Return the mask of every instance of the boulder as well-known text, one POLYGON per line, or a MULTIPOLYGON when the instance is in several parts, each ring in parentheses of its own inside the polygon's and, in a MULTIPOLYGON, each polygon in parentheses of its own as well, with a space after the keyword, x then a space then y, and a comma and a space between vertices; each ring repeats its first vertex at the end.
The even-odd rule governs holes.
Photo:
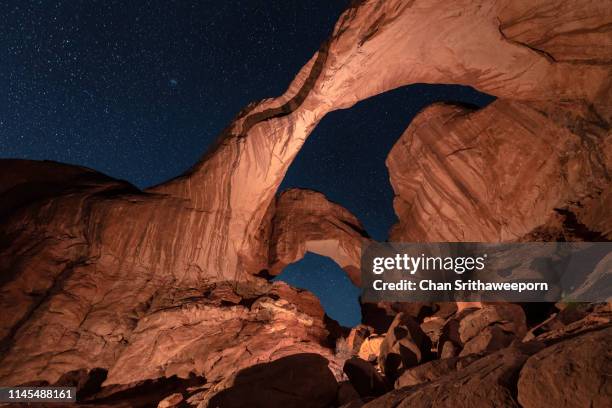
POLYGON ((504 330, 500 325, 492 325, 486 327, 464 344, 463 348, 459 354, 459 356, 463 356, 480 353, 488 353, 509 346, 516 338, 515 334, 504 330))
MULTIPOLYGON (((609 326, 612 322, 612 303, 602 303, 600 304, 592 304, 588 306, 584 306, 586 310, 590 309, 587 315, 580 320, 572 321, 579 313, 570 312, 564 317, 560 318, 556 315, 545 321, 543 325, 532 329, 525 338, 525 340, 536 339, 548 344, 553 344, 563 339, 573 337, 579 334, 609 326), (566 324, 563 319, 566 319, 571 322, 566 324)), ((582 307, 577 308, 582 309, 582 307)))
POLYGON ((378 396, 387 391, 387 385, 383 377, 376 370, 375 366, 369 362, 358 358, 351 358, 345 362, 343 369, 355 389, 361 397, 378 396))
POLYGON ((442 330, 446 322, 445 318, 435 316, 431 317, 426 317, 420 327, 426 334, 430 338, 433 348, 437 349, 439 340, 442 333, 442 330))
POLYGON ((400 375, 402 371, 426 361, 430 357, 431 345, 431 341, 412 317, 403 313, 399 313, 395 318, 388 330, 384 340, 381 345, 378 361, 381 371, 392 381, 400 375))
POLYGON ((372 335, 367 338, 364 341, 361 345, 357 354, 359 358, 369 362, 376 362, 380 355, 381 346, 384 341, 385 337, 380 335, 372 335))
POLYGON ((352 355, 357 355, 361 347, 364 342, 369 336, 373 329, 368 326, 363 324, 361 324, 352 328, 346 338, 346 344, 352 355))
POLYGON ((446 341, 443 343, 439 343, 438 351, 438 355, 440 359, 446 359, 451 358, 456 356, 460 353, 460 349, 456 344, 451 341, 446 341))
POLYGON ((182 394, 178 393, 174 393, 168 396, 158 403, 157 408, 170 408, 178 406, 183 400, 184 399, 182 394))
POLYGON ((507 303, 488 303, 479 308, 471 308, 458 310, 456 314, 447 320, 441 330, 437 350, 439 358, 447 358, 475 353, 491 352, 507 346, 514 340, 521 340, 527 332, 526 319, 523 309, 518 305, 507 303))
POLYGON ((496 325, 499 329, 511 334, 520 339, 525 335, 527 330, 525 313, 521 307, 517 305, 508 303, 499 303, 495 304, 486 304, 480 309, 474 311, 464 316, 459 322, 459 326, 458 331, 460 340, 464 344, 476 336, 482 333, 485 328, 491 325, 496 325))
POLYGON ((396 389, 417 385, 422 383, 434 381, 457 370, 463 369, 476 360, 480 358, 480 356, 471 355, 464 357, 460 357, 442 358, 437 360, 433 360, 406 370, 396 381, 394 385, 396 389))
POLYGON ((585 333, 550 346, 530 357, 520 372, 518 383, 518 400, 523 408, 531 408, 547 406, 556 407, 608 407, 612 398, 612 379, 610 375, 612 368, 612 327, 585 333))
POLYGON ((361 397, 358 393, 353 386, 350 381, 343 381, 338 384, 338 389, 336 401, 337 406, 344 406, 351 403, 356 404, 357 402, 361 402, 361 397))
POLYGON ((460 321, 469 314, 477 310, 473 308, 459 310, 453 315, 446 320, 442 328, 438 341, 437 353, 440 358, 450 358, 458 355, 464 345, 460 335, 460 321))
POLYGON ((267 363, 253 365, 238 372, 232 380, 231 386, 214 395, 206 402, 200 402, 202 406, 211 408, 222 407, 241 408, 295 407, 304 408, 321 408, 329 406, 335 403, 338 385, 332 373, 328 367, 328 360, 316 354, 295 354, 267 363))
POLYGON ((515 397, 516 378, 523 365, 530 355, 542 349, 540 345, 535 343, 506 348, 481 358, 459 370, 450 372, 434 381, 416 386, 409 386, 392 391, 363 406, 367 408, 385 408, 389 407, 406 408, 429 408, 433 407, 452 408, 493 407, 519 407, 515 397))

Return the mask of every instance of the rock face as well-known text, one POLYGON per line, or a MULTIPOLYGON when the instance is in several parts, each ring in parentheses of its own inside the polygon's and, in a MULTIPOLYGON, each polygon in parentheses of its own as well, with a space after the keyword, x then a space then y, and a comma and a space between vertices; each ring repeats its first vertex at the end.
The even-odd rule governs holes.
MULTIPOLYGON (((566 68, 578 75, 565 78, 567 83, 593 75, 600 70, 610 72, 610 52, 599 45, 610 41, 610 30, 599 28, 603 18, 611 13, 587 1, 558 4, 554 2, 498 2, 484 7, 477 6, 480 13, 494 12, 498 23, 497 44, 484 34, 485 28, 476 31, 495 49, 495 60, 515 68, 532 57, 533 69, 517 69, 517 77, 509 82, 495 67, 479 78, 486 83, 490 81, 503 88, 510 84, 522 83, 517 94, 511 96, 502 90, 486 90, 501 99, 476 112, 470 107, 440 104, 427 108, 416 117, 389 154, 387 164, 396 196, 394 206, 400 222, 391 231, 390 239, 398 241, 511 241, 525 237, 529 240, 599 240, 612 238, 609 205, 611 186, 609 172, 612 162, 610 122, 612 116, 610 80, 603 80, 598 91, 567 99, 552 85, 566 68), (538 96, 531 94, 535 84, 532 79, 548 90, 538 96), (542 82, 529 77, 545 71, 553 76, 542 82)), ((468 53, 473 60, 465 65, 470 68, 482 61, 477 53, 468 53)), ((473 86, 486 91, 482 83, 467 81, 473 86)))
MULTIPOLYGON (((129 339, 119 339, 121 345, 120 352, 112 361, 103 358, 104 346, 90 352, 91 357, 101 356, 97 361, 88 364, 84 357, 64 353, 57 368, 52 365, 38 378, 54 383, 62 372, 62 367, 88 367, 93 364, 107 372, 103 386, 132 385, 147 380, 172 377, 187 378, 194 376, 205 378, 209 388, 221 390, 227 387, 227 377, 239 370, 255 364, 302 352, 311 352, 326 357, 337 374, 341 373, 342 362, 335 362, 333 351, 325 346, 329 333, 323 322, 324 313, 317 299, 310 293, 293 289, 281 282, 270 284, 261 281, 259 285, 245 284, 235 287, 227 283, 219 283, 200 288, 169 290, 154 297, 148 310, 143 312, 129 339)), ((4 383, 22 384, 32 380, 31 370, 39 364, 41 358, 35 355, 30 358, 20 350, 36 346, 51 354, 57 346, 54 338, 46 339, 32 334, 27 341, 14 346, 20 358, 10 355, 4 358, 4 383)), ((98 325, 89 329, 110 337, 107 320, 100 318, 98 325)))
POLYGON ((612 396, 612 380, 609 374, 612 370, 612 328, 608 328, 563 341, 549 347, 530 357, 521 371, 518 383, 518 400, 523 407, 527 408, 547 406, 564 407, 604 407, 609 406, 612 396))
POLYGON ((316 354, 296 354, 273 361, 270 363, 254 365, 237 373, 232 382, 232 387, 218 393, 203 406, 211 408, 222 407, 247 408, 288 407, 317 408, 331 405, 335 401, 338 387, 333 374, 329 369, 327 360, 316 354))
POLYGON ((429 338, 422 330, 416 320, 412 317, 403 313, 399 313, 394 320, 388 330, 385 338, 380 347, 379 364, 383 373, 389 378, 393 380, 399 376, 402 371, 425 361, 429 356, 431 346, 431 342, 429 338))
MULTIPOLYGON (((437 105, 421 112, 389 155, 390 178, 396 193, 395 207, 400 221, 391 234, 395 240, 509 240, 530 237, 570 236, 609 239, 612 229, 610 171, 612 156, 610 93, 610 6, 604 2, 578 0, 573 2, 525 1, 366 0, 354 2, 340 18, 328 40, 297 75, 284 94, 246 107, 220 136, 218 143, 187 173, 145 191, 89 170, 50 163, 0 160, 0 305, 4 313, 0 325, 0 384, 53 383, 79 372, 88 377, 82 383, 97 382, 98 392, 107 393, 173 377, 208 382, 200 391, 202 403, 215 397, 234 398, 232 387, 243 387, 236 374, 252 365, 272 362, 297 353, 321 354, 336 375, 341 376, 319 303, 311 295, 256 277, 263 270, 277 271, 307 250, 330 255, 357 281, 353 271, 358 254, 355 245, 364 238, 358 222, 349 213, 310 192, 290 192, 275 201, 275 194, 291 162, 316 124, 330 111, 345 108, 371 96, 412 83, 468 84, 500 99, 481 111, 453 105, 437 105)), ((508 348, 471 365, 470 371, 385 400, 424 404, 446 396, 458 406, 474 403, 512 406, 511 380, 528 355, 508 348), (465 380, 469 385, 455 396, 452 383, 465 380), (485 370, 500 359, 504 364, 485 370)), ((404 367, 422 362, 416 347, 398 348, 404 367)), ((389 336, 387 358, 407 336, 389 336)), ((333 386, 330 380, 319 402, 327 404, 333 386)), ((411 341, 417 340, 410 325, 411 341)))
POLYGON ((512 304, 488 304, 475 311, 466 315, 459 323, 458 331, 460 340, 464 346, 460 354, 460 356, 483 352, 484 351, 491 352, 509 346, 514 339, 521 340, 525 335, 527 330, 525 313, 520 306, 512 304))
POLYGON ((351 358, 346 361, 343 369, 357 392, 361 397, 376 396, 382 395, 386 392, 388 387, 384 379, 380 373, 378 373, 373 365, 367 361, 359 358, 351 358))
POLYGON ((395 388, 399 389, 437 380, 443 376, 468 366, 472 362, 480 358, 476 356, 468 356, 466 357, 455 357, 433 360, 407 370, 395 381, 395 388))
POLYGON ((311 190, 291 189, 280 194, 276 202, 272 224, 270 263, 270 273, 276 275, 283 271, 284 267, 301 259, 307 251, 329 257, 345 270, 352 282, 359 286, 361 280, 360 275, 361 251, 363 244, 369 240, 366 233, 358 219, 344 208, 327 200, 323 194, 311 190))
POLYGON ((517 375, 525 361, 533 351, 531 348, 506 348, 506 349, 482 358, 462 369, 421 387, 406 387, 389 393, 384 396, 365 405, 366 408, 391 407, 405 408, 410 407, 454 407, 518 407, 513 394, 513 377, 517 375))
MULTIPOLYGON (((279 282, 272 285, 264 285, 257 294, 249 285, 246 295, 240 296, 225 285, 216 285, 202 293, 191 290, 165 294, 154 301, 147 315, 141 318, 128 344, 109 372, 106 384, 128 384, 144 379, 177 376, 184 378, 194 374, 205 377, 212 384, 224 380, 228 374, 260 362, 271 361, 284 356, 301 352, 316 352, 333 360, 332 353, 322 346, 329 334, 323 324, 323 312, 316 298, 308 292, 295 290, 279 282)), ((342 368, 336 364, 338 372, 342 368)))
MULTIPOLYGON (((387 161, 392 184, 396 194, 394 205, 400 221, 391 231, 391 239, 398 241, 464 241, 489 242, 517 240, 545 224, 561 210, 572 214, 584 205, 600 205, 600 193, 611 186, 608 170, 612 165, 610 146, 611 140, 609 123, 581 106, 564 106, 499 100, 480 110, 445 104, 433 105, 418 115, 391 151, 387 161), (571 115, 579 116, 569 124, 566 118, 571 115)), ((575 220, 604 237, 608 229, 584 219, 578 214, 575 220)))
POLYGON ((437 347, 438 355, 442 358, 447 358, 494 351, 509 346, 513 341, 523 339, 527 332, 526 318, 525 313, 521 307, 514 304, 495 303, 484 305, 480 308, 464 309, 449 317, 442 328, 437 347))

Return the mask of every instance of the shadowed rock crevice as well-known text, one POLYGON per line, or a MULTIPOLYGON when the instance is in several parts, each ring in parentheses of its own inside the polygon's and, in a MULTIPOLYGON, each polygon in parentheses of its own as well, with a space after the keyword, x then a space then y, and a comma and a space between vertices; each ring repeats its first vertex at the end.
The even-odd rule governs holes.
POLYGON ((103 382, 106 380, 108 373, 107 369, 95 368, 90 371, 82 369, 69 372, 63 375, 53 386, 60 387, 75 387, 77 390, 76 397, 78 401, 85 401, 101 391, 103 382))
POLYGON ((601 234, 600 232, 589 230, 588 226, 578 221, 576 215, 570 211, 565 209, 555 209, 556 212, 563 216, 563 229, 569 232, 569 234, 577 240, 583 240, 589 242, 609 242, 611 239, 601 234))
POLYGON ((141 383, 122 386, 114 386, 102 388, 93 393, 80 396, 77 393, 77 399, 87 405, 96 406, 110 406, 122 404, 126 404, 135 408, 145 408, 158 405, 156 404, 169 395, 178 393, 184 398, 188 398, 196 390, 206 384, 206 379, 200 377, 194 376, 184 379, 173 376, 169 378, 160 378, 152 380, 148 380, 141 383))

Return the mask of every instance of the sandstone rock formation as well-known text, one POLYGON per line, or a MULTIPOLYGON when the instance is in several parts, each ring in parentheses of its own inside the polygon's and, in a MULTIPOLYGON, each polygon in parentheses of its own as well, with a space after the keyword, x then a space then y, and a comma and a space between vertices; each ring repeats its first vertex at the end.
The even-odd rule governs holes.
POLYGON ((397 389, 408 387, 424 383, 435 381, 444 376, 455 371, 466 367, 472 362, 481 357, 478 356, 470 355, 463 357, 458 357, 444 358, 430 361, 409 369, 402 373, 400 377, 396 381, 394 386, 397 389))
POLYGON ((272 228, 270 258, 270 274, 275 275, 280 273, 284 267, 301 259, 307 251, 329 257, 344 269, 353 283, 359 286, 361 279, 360 275, 361 253, 362 247, 369 239, 359 220, 344 208, 327 200, 323 194, 310 190, 293 189, 282 192, 276 201, 272 223, 272 228))
POLYGON ((365 339, 358 349, 357 354, 361 359, 372 362, 377 360, 380 354, 380 350, 385 337, 380 335, 372 334, 365 339))
POLYGON ((481 308, 465 315, 465 317, 459 321, 458 333, 463 346, 460 356, 486 351, 491 352, 508 346, 516 339, 522 339, 525 335, 527 330, 525 313, 520 306, 512 304, 487 304, 481 308))
MULTIPOLYGON (((515 338, 511 344, 493 352, 485 349, 460 357, 440 358, 404 370, 395 383, 395 390, 364 406, 370 407, 405 406, 520 406, 544 406, 578 406, 589 405, 589 401, 608 401, 612 396, 612 391, 609 386, 609 349, 610 327, 612 320, 610 304, 589 306, 583 310, 587 313, 580 318, 555 327, 545 328, 538 337, 515 338), (551 405, 545 398, 550 393, 559 399, 551 405), (557 385, 555 378, 560 375, 564 376, 557 385), (536 382, 531 379, 540 376, 536 382), (547 366, 555 363, 555 368, 547 366)), ((480 310, 459 311, 452 321, 459 322, 480 310)), ((501 315, 487 311, 477 320, 481 321, 484 315, 501 315)), ((498 304, 495 306, 516 306, 498 304)))
MULTIPOLYGON (((492 304, 481 309, 461 310, 449 318, 459 342, 476 332, 475 338, 486 334, 489 328, 504 329, 513 334, 512 343, 499 345, 498 350, 482 348, 462 356, 434 359, 403 370, 395 382, 395 390, 373 401, 359 400, 368 407, 462 406, 578 406, 589 405, 589 401, 609 401, 612 396, 612 391, 609 386, 609 342, 612 319, 610 304, 590 305, 559 305, 562 309, 552 316, 558 318, 558 325, 540 326, 537 338, 530 335, 520 338, 525 331, 525 317, 519 305, 503 304, 492 304), (549 392, 557 398, 554 405, 545 400, 549 392), (564 376, 557 385, 554 380, 558 375, 564 376)), ((387 381, 392 380, 389 376, 385 376, 387 381)))
POLYGON ((553 314, 541 324, 539 324, 532 328, 525 337, 524 341, 536 339, 547 344, 553 344, 564 338, 574 337, 589 331, 604 327, 612 321, 612 302, 598 304, 581 304, 587 311, 578 318, 567 319, 563 317, 563 310, 573 306, 563 305, 559 305, 565 308, 559 313, 553 314))
POLYGON ((483 406, 502 407, 518 407, 512 392, 513 384, 512 379, 520 370, 523 364, 534 351, 534 347, 522 347, 520 348, 508 348, 480 359, 463 369, 443 377, 436 381, 420 387, 408 387, 399 389, 365 405, 366 408, 389 407, 467 407, 483 406))
MULTIPOLYGON (((205 404, 216 399, 233 400, 238 390, 252 389, 240 379, 267 382, 267 370, 244 374, 250 365, 271 363, 294 354, 315 353, 324 357, 338 380, 342 375, 320 305, 312 295, 255 276, 264 270, 276 271, 311 249, 336 258, 356 282, 354 270, 358 252, 353 245, 363 239, 362 229, 352 215, 313 193, 291 192, 275 201, 275 194, 290 164, 313 128, 327 113, 383 92, 411 83, 444 83, 469 85, 500 98, 482 111, 443 103, 427 109, 415 119, 387 159, 399 220, 390 237, 397 240, 479 240, 492 241, 554 237, 610 239, 612 229, 610 173, 612 154, 610 92, 610 4, 581 0, 569 2, 518 1, 367 0, 354 2, 340 18, 329 39, 296 76, 283 96, 254 103, 242 111, 220 136, 218 142, 188 173, 144 191, 89 170, 50 163, 0 161, 0 305, 4 312, 0 324, 0 384, 57 383, 72 376, 93 388, 86 397, 101 401, 148 384, 193 380, 190 404, 205 404), (316 208, 290 199, 294 196, 319 203, 316 208)), ((514 378, 534 350, 508 346, 424 387, 398 390, 369 406, 422 406, 443 401, 446 406, 516 405, 514 378), (458 393, 454 384, 465 383, 458 393)), ((328 378, 316 401, 332 404, 332 388, 337 387, 321 363, 312 370, 328 378)), ((589 324, 583 318, 564 330, 583 337, 589 324)), ((410 345, 414 357, 405 361, 414 364, 424 361, 410 345)), ((302 397, 312 389, 305 386, 298 394, 302 397)), ((390 350, 398 343, 389 336, 390 350)))
POLYGON ((518 400, 524 408, 547 406, 590 407, 604 407, 609 405, 612 394, 612 380, 609 375, 603 376, 599 373, 610 373, 612 369, 612 345, 609 341, 612 337, 612 327, 602 330, 591 332, 575 338, 566 340, 551 346, 530 357, 521 371, 518 383, 518 400), (567 395, 566 390, 570 390, 571 398, 567 395))
POLYGON ((363 359, 353 357, 345 362, 343 369, 357 392, 362 397, 379 396, 388 391, 388 386, 384 378, 376 369, 374 365, 363 359))
MULTIPOLYGON (((596 114, 569 105, 564 109, 551 105, 499 100, 480 110, 445 104, 431 106, 417 116, 392 150, 387 161, 392 184, 396 193, 395 207, 400 222, 391 233, 391 239, 398 241, 469 241, 492 242, 517 240, 544 225, 561 210, 571 212, 594 201, 599 205, 599 194, 611 186, 608 171, 612 164, 609 146, 611 138, 609 124, 596 114), (576 110, 584 116, 569 124, 559 120, 558 116, 574 114, 576 110)), ((607 231, 576 215, 576 221, 604 237, 607 231)))
POLYGON ((334 376, 327 366, 328 362, 318 354, 295 354, 274 361, 270 363, 255 365, 239 372, 232 381, 232 387, 214 395, 206 406, 213 408, 217 407, 254 408, 281 407, 295 407, 314 408, 328 406, 335 402, 338 386, 334 376))
MULTIPOLYGON (((528 80, 520 86, 529 94, 518 93, 513 95, 487 89, 476 81, 469 84, 498 96, 500 100, 481 110, 449 104, 434 105, 418 115, 390 153, 387 163, 396 196, 394 205, 400 221, 391 232, 391 240, 418 241, 507 241, 527 236, 541 240, 554 240, 566 237, 582 240, 611 239, 609 212, 611 149, 610 120, 612 116, 610 81, 604 79, 598 92, 568 98, 549 87, 566 67, 577 75, 567 77, 567 83, 594 75, 600 69, 610 78, 610 51, 599 45, 610 41, 610 32, 601 24, 611 13, 603 3, 571 2, 561 4, 537 1, 529 2, 499 2, 479 9, 498 21, 498 39, 505 45, 495 44, 496 60, 517 68, 523 59, 516 54, 512 63, 504 57, 511 47, 527 47, 534 58, 532 69, 518 69, 515 79, 519 82, 540 71, 538 58, 545 59, 550 78, 538 83, 553 93, 530 94, 535 84, 528 80)), ((504 76, 493 67, 483 77, 495 82, 504 76)))
POLYGON ((431 347, 431 341, 422 330, 416 320, 410 316, 403 313, 399 313, 391 324, 381 345, 378 361, 382 371, 390 380, 395 380, 403 370, 424 362, 429 358, 431 347))

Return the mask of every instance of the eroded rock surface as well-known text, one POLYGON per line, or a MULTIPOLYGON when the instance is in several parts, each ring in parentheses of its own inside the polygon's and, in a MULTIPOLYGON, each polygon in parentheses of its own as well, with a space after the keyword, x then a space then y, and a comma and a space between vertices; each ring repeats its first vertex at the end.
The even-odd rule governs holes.
POLYGON ((280 194, 275 204, 272 225, 271 249, 270 258, 270 273, 276 275, 280 273, 284 267, 301 259, 307 251, 329 257, 344 269, 353 283, 359 285, 361 280, 360 275, 361 253, 362 247, 369 239, 359 220, 352 214, 342 207, 327 200, 323 194, 311 190, 291 189, 280 194))
POLYGON ((530 357, 521 371, 518 383, 518 400, 523 407, 527 408, 548 406, 561 407, 604 407, 609 406, 612 396, 612 379, 609 374, 612 370, 612 327, 580 335, 575 338, 571 338, 549 347, 530 357))
POLYGON ((413 386, 427 382, 432 382, 444 376, 467 366, 472 362, 481 357, 478 356, 471 355, 464 357, 458 357, 444 358, 430 361, 407 370, 397 379, 394 385, 396 389, 413 386))
MULTIPOLYGON (((545 224, 561 209, 572 213, 587 203, 600 202, 600 192, 610 187, 611 152, 609 145, 612 138, 609 124, 585 108, 499 100, 478 111, 458 105, 440 104, 429 107, 416 117, 391 151, 387 160, 392 185, 396 194, 394 206, 400 220, 391 231, 391 239, 397 241, 460 241, 493 242, 517 240, 545 224), (575 114, 576 120, 569 125, 557 117, 575 114)), ((577 218, 579 223, 588 223, 585 228, 604 236, 609 227, 590 222, 588 218, 577 218)))
POLYGON ((378 360, 381 371, 390 379, 394 380, 406 369, 417 365, 424 362, 430 357, 431 342, 428 336, 423 332, 418 323, 413 317, 403 313, 399 313, 391 324, 381 345, 378 360))
POLYGON ((151 299, 149 307, 138 316, 138 322, 129 337, 114 340, 110 318, 99 317, 97 325, 88 327, 89 331, 99 335, 98 346, 86 355, 56 351, 63 344, 57 342, 57 337, 47 338, 31 332, 27 340, 13 346, 15 353, 4 357, 2 383, 23 384, 35 379, 55 383, 67 368, 76 367, 103 369, 108 372, 101 388, 136 384, 143 381, 176 376, 180 378, 198 377, 205 378, 208 386, 220 390, 225 388, 227 378, 237 371, 257 363, 266 362, 297 353, 316 353, 327 358, 330 366, 338 376, 342 376, 342 361, 335 361, 333 342, 324 322, 324 313, 316 297, 308 292, 295 290, 282 282, 268 283, 263 281, 244 284, 217 283, 195 288, 166 288, 151 299), (25 351, 32 347, 43 350, 45 354, 29 354, 25 351), (113 346, 115 354, 112 359, 105 355, 105 350, 113 346), (35 368, 46 362, 50 365, 42 371, 35 368), (110 345, 105 347, 104 338, 109 338, 110 345))
POLYGON ((484 357, 470 364, 465 368, 444 376, 436 381, 421 386, 402 388, 391 392, 363 406, 368 408, 389 407, 405 408, 424 407, 474 407, 478 406, 497 407, 518 407, 513 391, 514 385, 514 378, 530 355, 536 351, 538 347, 510 347, 484 357))

